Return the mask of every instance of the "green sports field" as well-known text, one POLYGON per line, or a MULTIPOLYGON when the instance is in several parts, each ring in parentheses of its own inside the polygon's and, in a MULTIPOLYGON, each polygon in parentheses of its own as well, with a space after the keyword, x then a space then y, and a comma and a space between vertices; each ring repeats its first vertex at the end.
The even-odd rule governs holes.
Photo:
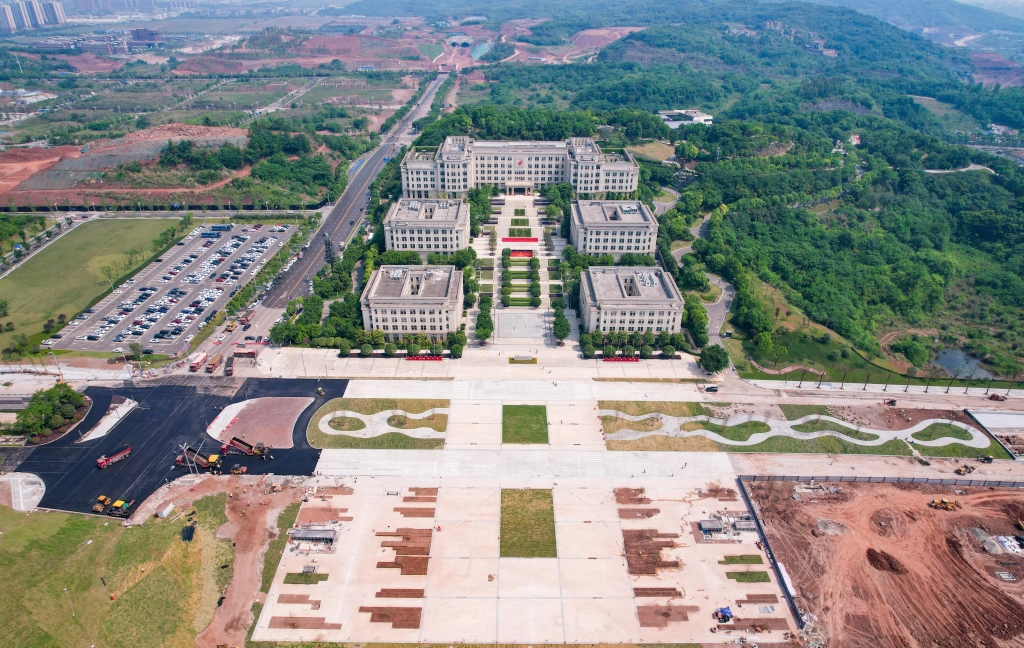
POLYGON ((0 333, 0 349, 9 346, 14 335, 25 333, 30 337, 42 333, 42 326, 48 318, 57 318, 62 312, 70 319, 96 301, 111 286, 101 271, 102 267, 124 262, 123 251, 136 247, 144 251, 146 260, 135 263, 133 271, 153 255, 152 242, 160 233, 178 221, 170 219, 119 219, 90 222, 80 225, 25 261, 22 265, 0 280, 0 299, 7 299, 10 314, 0 322, 14 321, 15 330, 0 333))

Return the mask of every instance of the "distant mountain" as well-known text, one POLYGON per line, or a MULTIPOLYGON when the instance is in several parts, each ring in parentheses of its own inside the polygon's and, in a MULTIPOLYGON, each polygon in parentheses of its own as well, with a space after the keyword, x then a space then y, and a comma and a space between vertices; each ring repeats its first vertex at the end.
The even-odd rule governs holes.
POLYGON ((1024 18, 1024 4, 1019 0, 959 0, 963 3, 983 8, 992 11, 1019 18, 1024 18))
MULTIPOLYGON (((996 3, 1012 4, 1007 0, 971 0, 972 5, 951 0, 808 0, 817 4, 846 7, 875 17, 902 28, 911 30, 924 29, 957 29, 975 32, 987 32, 993 30, 1003 30, 1024 33, 1024 20, 1006 15, 973 4, 996 3)), ((1023 13, 1017 1, 1018 14, 1023 13)))

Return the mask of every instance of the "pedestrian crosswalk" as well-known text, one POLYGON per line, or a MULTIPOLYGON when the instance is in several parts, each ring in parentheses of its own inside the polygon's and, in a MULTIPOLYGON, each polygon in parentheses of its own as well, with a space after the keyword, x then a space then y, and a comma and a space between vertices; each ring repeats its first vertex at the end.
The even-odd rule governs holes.
POLYGON ((604 454, 597 452, 584 453, 584 469, 586 477, 605 477, 604 462, 604 454))
POLYGON ((577 382, 573 384, 574 398, 576 400, 592 400, 594 397, 592 391, 592 385, 588 383, 577 382))
POLYGON ((451 395, 452 399, 467 399, 471 398, 472 388, 472 383, 467 381, 457 381, 452 383, 452 390, 451 395))

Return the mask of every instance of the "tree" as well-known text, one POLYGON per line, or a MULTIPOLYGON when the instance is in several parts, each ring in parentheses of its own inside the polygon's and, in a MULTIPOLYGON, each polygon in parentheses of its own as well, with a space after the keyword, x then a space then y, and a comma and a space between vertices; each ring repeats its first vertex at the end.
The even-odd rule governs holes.
POLYGON ((364 343, 360 348, 360 355, 365 358, 366 357, 370 357, 373 353, 374 350, 372 345, 368 343, 364 343))
POLYGON ((142 343, 138 342, 133 342, 129 344, 129 349, 131 354, 134 359, 138 360, 142 357, 144 349, 142 343))
POLYGON ((636 352, 635 348, 631 345, 626 345, 623 349, 623 356, 626 357, 631 358, 635 356, 636 352))
POLYGON ((421 350, 419 345, 415 343, 409 343, 407 346, 407 354, 410 356, 418 356, 421 350))
POLYGON ((434 356, 439 356, 443 355, 444 348, 442 343, 434 341, 430 346, 430 354, 434 356))
POLYGON ((454 344, 450 346, 450 354, 451 358, 457 359, 462 357, 463 351, 463 346, 459 344, 454 344))
POLYGON ((571 329, 569 321, 563 315, 556 317, 553 326, 553 333, 555 338, 560 342, 564 340, 569 336, 571 329))
POLYGON ((348 357, 351 353, 351 345, 350 341, 344 338, 341 338, 338 344, 339 354, 338 352, 338 357, 348 357))
POLYGON ((0 318, 9 316, 9 304, 7 299, 0 299, 0 318))
POLYGON ((698 361, 698 365, 710 373, 718 373, 725 369, 729 364, 729 359, 728 354, 722 345, 710 345, 704 347, 701 351, 698 361))
POLYGON ((385 356, 390 358, 395 356, 397 352, 397 347, 394 343, 390 343, 385 344, 384 348, 384 352, 385 356))
POLYGON ((616 353, 616 348, 611 343, 603 347, 603 354, 604 358, 610 358, 615 357, 616 353))
POLYGON ((640 350, 640 357, 643 359, 649 359, 653 355, 654 351, 653 347, 647 345, 643 345, 640 350))
POLYGON ((595 346, 588 344, 582 347, 582 351, 584 358, 590 359, 595 355, 596 351, 595 346))
POLYGON ((675 354, 676 350, 671 344, 665 344, 661 349, 663 357, 672 358, 675 354))

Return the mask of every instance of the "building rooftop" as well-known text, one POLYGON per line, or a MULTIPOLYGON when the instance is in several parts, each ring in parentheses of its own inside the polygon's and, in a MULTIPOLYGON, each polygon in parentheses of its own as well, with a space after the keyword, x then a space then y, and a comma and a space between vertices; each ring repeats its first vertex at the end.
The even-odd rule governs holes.
POLYGON ((588 293, 589 299, 594 302, 608 303, 618 301, 631 304, 681 302, 682 298, 674 281, 659 268, 652 267, 591 266, 584 275, 583 287, 588 293))
POLYGON ((385 225, 396 222, 407 222, 414 221, 426 224, 451 226, 469 221, 470 206, 461 200, 445 199, 408 199, 404 198, 392 204, 384 220, 385 225))
POLYGON ((457 288, 461 294, 461 272, 457 271, 454 266, 405 266, 385 265, 375 271, 362 297, 370 299, 403 300, 447 299, 457 288))
POLYGON ((639 201, 597 201, 583 200, 573 204, 573 213, 580 223, 588 227, 600 225, 653 225, 657 222, 648 207, 639 201))

